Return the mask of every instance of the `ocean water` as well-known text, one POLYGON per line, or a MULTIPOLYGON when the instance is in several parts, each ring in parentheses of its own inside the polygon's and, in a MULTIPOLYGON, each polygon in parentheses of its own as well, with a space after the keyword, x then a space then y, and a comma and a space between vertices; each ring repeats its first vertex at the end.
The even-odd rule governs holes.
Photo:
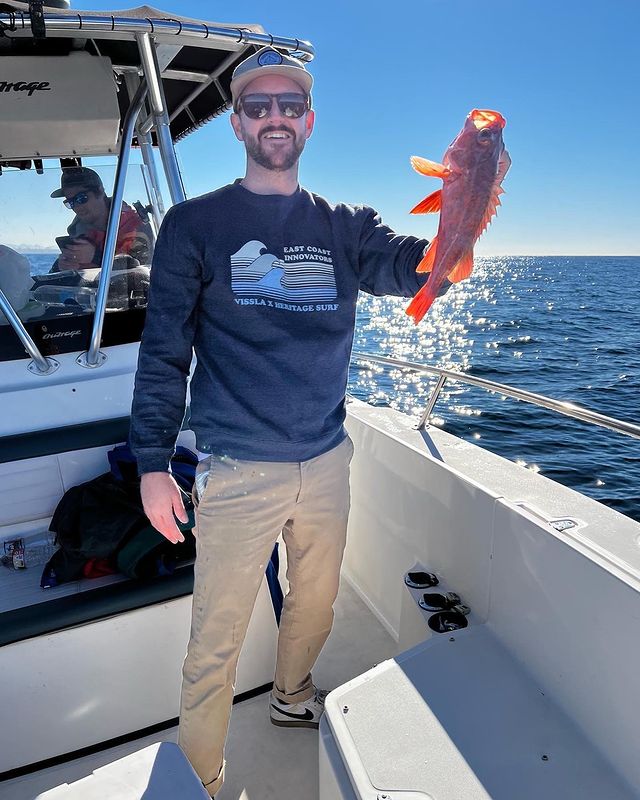
MULTIPOLYGON (((477 258, 473 277, 456 285, 434 305, 418 327, 405 315, 406 300, 361 296, 354 349, 452 369, 584 406, 606 415, 640 424, 640 257, 521 257, 477 258)), ((564 417, 551 411, 459 383, 447 382, 434 409, 434 424, 583 493, 640 521, 640 440, 564 417)), ((353 363, 350 372, 350 392, 358 398, 418 415, 424 408, 436 380, 398 369, 369 364, 353 363)))
POLYGON ((31 264, 31 275, 41 275, 47 273, 57 258, 60 254, 59 252, 51 253, 46 252, 44 253, 25 253, 31 264))
MULTIPOLYGON (((581 405, 606 415, 640 424, 640 257, 519 257, 477 258, 473 277, 453 287, 444 298, 438 299, 418 327, 403 313, 408 301, 396 298, 378 298, 363 294, 359 302, 354 350, 448 368, 581 405)), ((433 424, 575 489, 640 521, 640 441, 533 406, 458 383, 447 382, 434 409, 433 424)), ((350 368, 349 393, 367 402, 392 407, 417 417, 423 410, 436 380, 419 374, 355 361, 350 368)), ((56 254, 30 255, 34 273, 48 272, 56 254)))

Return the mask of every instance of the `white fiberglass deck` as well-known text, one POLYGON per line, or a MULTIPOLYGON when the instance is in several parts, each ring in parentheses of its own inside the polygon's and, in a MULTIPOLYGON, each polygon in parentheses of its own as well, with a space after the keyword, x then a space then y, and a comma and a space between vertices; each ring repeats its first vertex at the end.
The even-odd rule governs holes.
MULTIPOLYGON (((268 698, 267 693, 234 706, 227 749, 227 775, 225 785, 215 798, 221 800, 315 800, 318 796, 318 733, 307 729, 286 729, 273 726, 269 721, 268 698)), ((335 626, 314 671, 314 680, 322 687, 333 688, 366 671, 379 661, 394 656, 396 643, 343 579, 336 607, 335 626)), ((157 741, 176 741, 177 728, 160 733, 63 765, 0 785, 0 797, 4 800, 35 800, 41 792, 58 785, 76 781, 103 765, 157 741)))
MULTIPOLYGON (((318 768, 318 736, 314 731, 278 729, 269 723, 267 695, 243 703, 234 709, 229 740, 227 781, 217 800, 358 800, 386 793, 394 800, 447 800, 544 798, 548 800, 640 798, 638 644, 640 640, 640 524, 570 490, 438 430, 419 435, 404 415, 355 403, 350 407, 349 430, 356 446, 352 475, 353 500, 343 582, 336 610, 336 624, 314 673, 318 686, 342 688, 328 699, 331 734, 318 768), (426 642, 420 663, 409 661, 426 635, 402 579, 418 563, 439 576, 442 586, 458 592, 470 608, 469 627, 455 644, 438 635, 426 642), (439 772, 445 789, 466 770, 468 787, 453 795, 425 788, 439 772), (513 794, 520 762, 526 765, 527 791, 513 794), (430 682, 424 691, 415 691, 423 674, 447 688, 442 698, 430 682), (427 741, 434 769, 421 772, 420 752, 427 741), (341 729, 343 705, 354 706, 353 723, 341 729), (397 752, 401 752, 407 768, 400 785, 397 752), (418 725, 420 735, 406 729, 409 719, 418 725), (417 644, 416 648, 383 665, 384 661, 417 644), (401 738, 414 748, 397 749, 401 738), (501 758, 509 759, 510 769, 501 769, 501 758), (554 526, 561 521, 573 522, 573 527, 554 526)), ((99 767, 176 732, 172 731, 0 786, 2 800, 34 800, 45 788, 74 781, 99 767)), ((95 647, 91 634, 98 624, 65 630, 66 664, 95 647)), ((264 656, 263 671, 245 687, 262 686, 272 675, 274 629, 266 638, 256 639, 248 661, 264 656)), ((138 620, 137 639, 162 607, 152 607, 143 614, 116 616, 108 623, 117 626, 138 620)), ((139 730, 140 704, 128 697, 117 717, 131 716, 129 730, 139 730)), ((13 718, 48 704, 45 696, 34 706, 23 700, 15 707, 13 683, 4 704, 14 703, 13 718)), ((188 625, 185 613, 164 621, 185 637, 177 644, 182 658, 188 625)), ((100 685, 93 671, 82 670, 91 679, 86 688, 93 700, 100 685)), ((167 644, 154 655, 147 675, 160 669, 167 644)), ((257 623, 260 632, 274 617, 267 603, 257 623)), ((178 686, 177 655, 175 676, 164 677, 160 690, 178 686)), ((30 672, 34 662, 26 642, 22 671, 30 672)), ((68 732, 76 734, 79 720, 73 720, 68 732)))

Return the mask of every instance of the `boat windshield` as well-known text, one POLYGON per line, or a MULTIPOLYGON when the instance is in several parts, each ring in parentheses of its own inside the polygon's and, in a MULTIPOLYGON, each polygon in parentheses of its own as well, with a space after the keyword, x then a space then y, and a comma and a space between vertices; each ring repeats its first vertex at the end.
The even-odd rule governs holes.
MULTIPOLYGON (((39 174, 33 169, 25 170, 4 168, 0 177, 0 287, 16 312, 25 324, 67 317, 91 316, 95 307, 110 200, 116 169, 116 163, 93 165, 78 174, 86 183, 65 184, 64 193, 61 186, 61 170, 58 162, 54 161, 39 174)), ((142 166, 132 164, 128 170, 107 304, 107 315, 134 309, 144 309, 147 301, 150 266, 155 237, 142 166)), ((8 326, 8 321, 0 310, 0 331, 8 326)))

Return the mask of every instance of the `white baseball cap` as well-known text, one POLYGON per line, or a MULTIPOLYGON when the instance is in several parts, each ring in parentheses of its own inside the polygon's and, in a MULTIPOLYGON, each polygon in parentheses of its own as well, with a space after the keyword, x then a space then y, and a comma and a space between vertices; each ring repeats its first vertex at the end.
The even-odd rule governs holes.
POLYGON ((245 87, 252 81, 262 75, 279 75, 289 78, 299 84, 304 93, 310 97, 313 81, 313 77, 306 69, 303 62, 271 47, 264 47, 240 63, 234 70, 230 86, 232 95, 233 108, 237 111, 237 103, 245 87))

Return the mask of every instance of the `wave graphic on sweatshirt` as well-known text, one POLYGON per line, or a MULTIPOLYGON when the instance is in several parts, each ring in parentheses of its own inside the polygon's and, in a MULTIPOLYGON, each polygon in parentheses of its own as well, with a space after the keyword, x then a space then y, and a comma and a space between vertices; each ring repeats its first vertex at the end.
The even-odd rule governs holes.
POLYGON ((333 264, 329 258, 325 261, 285 261, 268 252, 268 248, 261 241, 253 240, 243 245, 231 258, 231 286, 233 293, 240 296, 265 297, 292 302, 318 302, 335 300, 337 296, 333 264))

